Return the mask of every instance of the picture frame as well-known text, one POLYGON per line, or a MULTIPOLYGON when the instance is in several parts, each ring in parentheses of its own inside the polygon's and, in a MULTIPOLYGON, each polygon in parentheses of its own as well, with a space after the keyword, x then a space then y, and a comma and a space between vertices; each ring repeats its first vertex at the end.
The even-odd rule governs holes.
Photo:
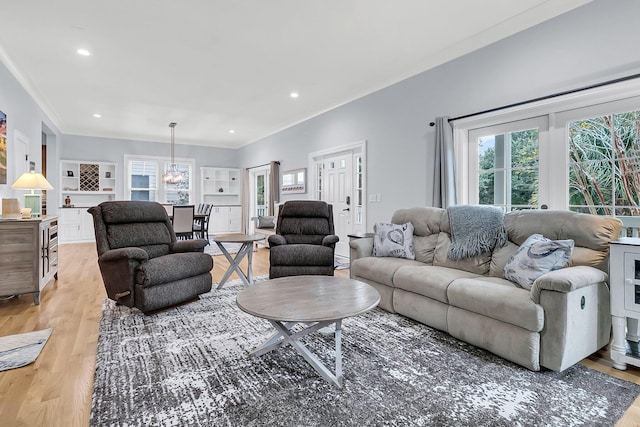
POLYGON ((110 171, 106 171, 105 174, 105 178, 111 178, 111 173, 110 171))
POLYGON ((74 177, 74 172, 71 170, 67 170, 67 177, 74 177))
POLYGON ((0 111, 0 184, 8 184, 7 177, 8 177, 7 170, 8 165, 7 161, 8 153, 7 126, 7 116, 4 112, 0 111))
POLYGON ((306 193, 306 168, 300 168, 283 172, 282 171, 281 178, 281 182, 282 184, 280 189, 282 195, 287 194, 301 194, 306 193))

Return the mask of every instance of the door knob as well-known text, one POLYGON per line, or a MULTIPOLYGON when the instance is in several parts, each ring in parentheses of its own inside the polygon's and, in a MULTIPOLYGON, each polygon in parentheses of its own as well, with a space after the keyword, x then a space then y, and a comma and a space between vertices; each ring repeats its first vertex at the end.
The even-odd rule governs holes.
POLYGON ((350 208, 345 208, 347 209, 343 209, 343 211, 350 211, 350 208))

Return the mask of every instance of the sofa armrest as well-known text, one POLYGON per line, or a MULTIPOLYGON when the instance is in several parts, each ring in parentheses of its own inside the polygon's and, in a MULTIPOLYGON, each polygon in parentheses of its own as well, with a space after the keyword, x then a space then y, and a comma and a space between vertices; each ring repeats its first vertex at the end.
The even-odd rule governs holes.
POLYGON ((138 260, 139 262, 148 260, 149 258, 147 252, 140 248, 136 247, 126 247, 122 248, 109 250, 101 255, 98 259, 102 262, 106 262, 106 263, 120 260, 121 259, 127 259, 138 260))
POLYGON ((287 243, 286 239, 281 235, 277 234, 275 234, 268 237, 268 242, 270 247, 272 247, 282 245, 286 245, 287 243))
POLYGON ((352 263, 354 259, 362 258, 372 256, 373 248, 373 237, 368 237, 366 238, 360 238, 349 241, 350 251, 350 257, 352 263))
POLYGON ((332 247, 334 247, 337 242, 339 241, 339 237, 336 235, 328 235, 323 238, 322 243, 323 246, 332 247))
POLYGON ((149 259, 147 252, 140 248, 134 247, 127 247, 117 249, 109 250, 98 257, 98 262, 107 294, 109 298, 121 304, 132 307, 134 303, 135 281, 135 276, 138 266, 149 259))
POLYGON ((200 252, 204 252, 204 247, 210 243, 204 239, 192 239, 190 240, 179 240, 171 243, 169 247, 170 253, 200 252))
POLYGON ((547 290, 565 293, 596 283, 608 282, 608 275, 602 271, 593 267, 585 266, 575 266, 560 269, 546 273, 537 278, 534 282, 531 289, 531 298, 536 304, 540 304, 540 295, 543 290, 547 290))

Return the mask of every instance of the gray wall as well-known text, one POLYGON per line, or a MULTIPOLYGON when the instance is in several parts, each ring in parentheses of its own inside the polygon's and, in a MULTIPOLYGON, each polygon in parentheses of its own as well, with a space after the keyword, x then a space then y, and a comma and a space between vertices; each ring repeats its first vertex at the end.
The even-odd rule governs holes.
POLYGON ((48 166, 56 162, 55 157, 57 150, 57 143, 60 133, 37 104, 4 65, 0 63, 0 108, 7 116, 7 161, 8 173, 6 185, 0 185, 0 198, 18 197, 22 206, 24 202, 23 195, 25 191, 10 190, 10 186, 17 177, 15 168, 12 148, 17 130, 29 139, 30 145, 29 156, 31 161, 36 161, 36 170, 40 172, 42 167, 41 156, 42 131, 49 133, 48 144, 52 156, 48 156, 48 166))
MULTIPOLYGON (((640 34, 636 21, 640 13, 640 0, 596 0, 587 5, 489 46, 357 100, 237 150, 219 149, 176 145, 176 157, 196 157, 198 165, 248 167, 279 160, 283 170, 307 167, 308 153, 367 140, 368 192, 381 194, 382 202, 368 204, 367 228, 371 229, 375 222, 389 220, 396 208, 431 204, 434 130, 427 124, 439 115, 458 116, 542 96, 640 72, 640 34)), ((4 66, 0 66, 0 109, 8 114, 8 139, 11 144, 14 129, 18 129, 31 140, 31 156, 40 159, 40 132, 46 127, 55 157, 49 160, 49 176, 58 177, 58 159, 101 160, 122 163, 123 153, 152 154, 169 152, 168 144, 62 135, 4 66)), ((0 186, 0 197, 16 196, 7 186, 0 186)), ((48 196, 57 203, 59 198, 56 190, 48 196)))
POLYGON ((381 193, 382 202, 368 204, 367 228, 371 230, 375 222, 388 221, 396 208, 430 205, 432 196, 433 152, 434 130, 427 124, 437 116, 455 117, 576 88, 623 76, 640 73, 640 33, 636 20, 640 13, 640 0, 597 0, 575 10, 433 69, 340 107, 293 127, 241 148, 240 162, 245 167, 271 160, 281 160, 281 170, 308 166, 307 153, 367 139, 368 193, 381 193))

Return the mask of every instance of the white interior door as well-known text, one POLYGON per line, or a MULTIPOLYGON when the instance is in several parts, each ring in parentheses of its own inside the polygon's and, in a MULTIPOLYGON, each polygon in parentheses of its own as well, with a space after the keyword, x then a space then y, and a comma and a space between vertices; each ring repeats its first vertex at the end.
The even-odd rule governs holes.
POLYGON ((351 204, 353 196, 353 187, 352 183, 353 171, 352 163, 353 157, 352 151, 347 153, 326 157, 323 161, 322 200, 333 205, 335 233, 340 239, 336 247, 336 254, 347 257, 349 256, 349 241, 348 234, 352 233, 352 213, 351 204))
POLYGON ((12 183, 19 178, 21 174, 29 171, 29 163, 28 156, 29 144, 30 142, 28 137, 18 131, 14 131, 14 145, 13 149, 14 151, 13 155, 14 161, 14 175, 13 180, 8 179, 8 184, 12 183))
MULTIPOLYGON (((250 177, 249 212, 248 219, 259 216, 267 216, 272 215, 269 211, 269 168, 260 168, 251 170, 249 175, 250 177)), ((249 232, 252 233, 255 229, 254 221, 249 220, 249 232)))

